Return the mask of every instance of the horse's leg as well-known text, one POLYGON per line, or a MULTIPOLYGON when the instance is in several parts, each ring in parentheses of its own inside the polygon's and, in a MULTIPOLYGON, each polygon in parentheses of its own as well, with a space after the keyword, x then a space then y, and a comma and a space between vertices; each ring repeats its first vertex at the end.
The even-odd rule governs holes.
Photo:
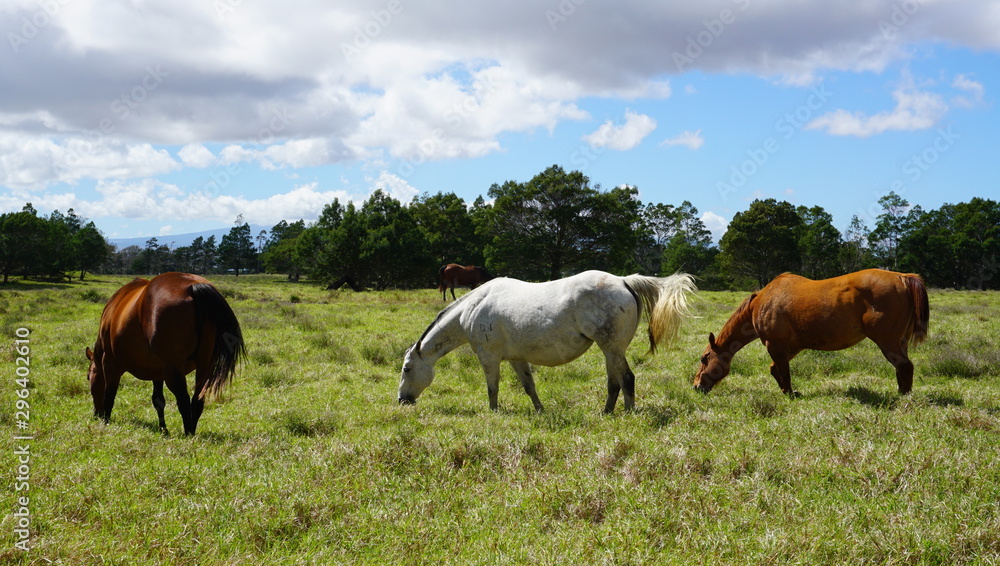
POLYGON ((479 359, 484 372, 486 381, 490 407, 491 410, 495 411, 499 409, 498 398, 498 392, 500 377, 500 360, 479 352, 479 359))
POLYGON ((623 393, 625 411, 634 410, 634 389, 635 377, 629 366, 623 351, 602 348, 605 356, 608 379, 608 393, 604 412, 609 413, 613 412, 620 392, 623 393))
POLYGON ((191 400, 187 388, 186 380, 184 374, 179 371, 169 369, 164 371, 164 381, 169 390, 173 393, 176 399, 178 408, 182 418, 184 429, 186 435, 193 435, 195 431, 195 424, 192 420, 191 400))
POLYGON ((782 392, 790 396, 794 397, 800 394, 792 389, 790 377, 790 361, 798 352, 790 352, 776 347, 769 343, 766 345, 768 353, 772 359, 772 363, 770 367, 770 372, 776 381, 782 392))
POLYGON ((539 399, 536 392, 534 380, 530 366, 527 362, 519 361, 511 361, 509 362, 517 374, 524 389, 534 405, 535 410, 540 412, 544 409, 539 399))
POLYGON ((877 343, 886 359, 895 367, 898 390, 899 394, 904 395, 911 392, 913 379, 914 367, 908 356, 907 342, 901 342, 899 343, 885 345, 877 343))
POLYGON ((153 382, 152 403, 157 412, 160 430, 164 435, 169 434, 165 421, 164 411, 165 407, 165 399, 163 393, 163 381, 155 380, 153 382))
POLYGON ((454 292, 455 288, 455 283, 453 280, 450 285, 450 290, 453 300, 456 300, 456 297, 454 292))
POLYGON ((95 416, 101 418, 105 423, 109 423, 120 382, 121 373, 114 372, 105 374, 103 392, 99 391, 92 391, 92 395, 95 396, 95 402, 99 394, 101 398, 101 408, 97 409, 95 403, 95 416))

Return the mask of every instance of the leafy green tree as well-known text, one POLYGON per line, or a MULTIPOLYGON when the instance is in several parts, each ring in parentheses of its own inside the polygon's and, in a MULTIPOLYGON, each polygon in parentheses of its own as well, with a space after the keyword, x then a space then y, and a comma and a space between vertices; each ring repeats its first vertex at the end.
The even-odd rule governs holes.
POLYGON ((680 206, 661 204, 647 204, 643 211, 644 224, 646 228, 648 250, 642 255, 653 259, 643 262, 648 272, 665 275, 680 271, 701 275, 711 266, 718 251, 713 245, 711 234, 699 216, 698 210, 686 199, 680 206))
POLYGON ((869 245, 877 264, 886 269, 895 270, 899 269, 899 245, 901 241, 909 232, 914 221, 920 217, 922 211, 919 206, 911 208, 907 200, 893 192, 880 198, 878 202, 882 207, 883 212, 876 218, 876 223, 869 235, 869 245))
POLYGON ((41 244, 46 241, 48 232, 46 222, 37 216, 37 212, 29 202, 19 213, 7 213, 0 216, 0 271, 2 271, 4 283, 8 282, 10 276, 19 275, 25 277, 39 273, 43 251, 41 244))
POLYGON ((234 270, 237 276, 244 270, 256 264, 256 254, 251 230, 248 223, 236 224, 228 234, 224 235, 219 246, 219 257, 222 264, 225 268, 234 270))
POLYGON ((377 289, 384 289, 396 287, 415 287, 434 282, 438 267, 427 251, 426 242, 407 208, 381 190, 376 190, 361 207, 360 215, 365 234, 360 246, 361 252, 360 263, 365 269, 356 280, 363 286, 371 285, 377 289))
POLYGON ((103 264, 109 256, 109 244, 91 220, 74 234, 74 246, 76 253, 77 267, 80 271, 79 280, 83 281, 86 271, 93 271, 103 264))
POLYGON ((801 265, 798 238, 802 225, 802 220, 792 205, 784 201, 779 202, 774 199, 754 200, 747 211, 735 214, 720 242, 721 260, 730 273, 737 277, 749 278, 761 288, 779 274, 788 271, 797 271, 801 265))
POLYGON ((568 173, 555 164, 525 183, 511 181, 491 186, 489 196, 494 199, 492 207, 479 212, 481 233, 490 234, 485 250, 488 265, 499 272, 524 279, 555 279, 570 273, 590 268, 602 268, 611 271, 625 271, 634 265, 633 255, 641 233, 641 203, 636 199, 637 191, 632 187, 621 187, 605 193, 590 186, 588 178, 578 171, 568 173))
POLYGON ((871 267, 875 264, 868 247, 869 230, 863 220, 858 216, 854 214, 843 238, 843 244, 838 254, 838 258, 842 272, 849 273, 871 267))
POLYGON ((974 198, 969 203, 945 204, 939 209, 925 213, 911 223, 910 229, 900 242, 900 269, 920 273, 930 285, 940 287, 982 289, 1000 289, 1000 204, 989 199, 974 198))
POLYGON ((482 253, 482 244, 476 233, 476 228, 471 213, 464 200, 453 193, 438 193, 434 195, 425 194, 414 198, 408 208, 427 245, 428 252, 439 265, 454 262, 464 264, 482 264, 484 260, 482 253))
POLYGON ((298 281, 302 271, 300 266, 295 260, 295 251, 298 239, 306 229, 304 220, 300 220, 290 224, 284 220, 282 220, 271 229, 270 236, 261 255, 261 260, 266 271, 272 273, 282 273, 287 274, 289 280, 298 281))
POLYGON ((833 217, 821 207, 817 206, 809 207, 799 206, 796 211, 802 221, 798 237, 801 262, 800 274, 813 279, 823 279, 835 276, 841 273, 839 258, 840 251, 843 246, 843 240, 840 232, 833 224, 833 217))

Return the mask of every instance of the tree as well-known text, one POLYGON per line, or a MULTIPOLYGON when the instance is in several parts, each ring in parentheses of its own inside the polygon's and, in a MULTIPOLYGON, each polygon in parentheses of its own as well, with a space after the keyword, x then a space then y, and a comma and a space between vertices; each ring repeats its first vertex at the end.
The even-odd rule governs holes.
POLYGON ((647 204, 643 211, 643 218, 646 229, 648 250, 641 254, 646 260, 641 262, 649 272, 666 275, 679 271, 700 275, 711 266, 718 251, 712 244, 711 234, 698 215, 698 210, 686 199, 680 206, 661 204, 647 204))
POLYGON ((898 248, 900 242, 907 234, 913 221, 920 217, 922 210, 918 207, 910 208, 909 202, 894 192, 890 193, 880 198, 878 202, 882 207, 883 212, 876 219, 876 223, 869 235, 869 244, 876 260, 881 267, 892 270, 898 270, 899 258, 898 248))
POLYGON ((438 267, 428 253, 426 243, 408 210, 380 189, 375 191, 361 207, 360 218, 365 233, 360 243, 360 264, 365 269, 355 278, 361 286, 373 286, 377 289, 420 286, 434 281, 438 267))
POLYGON ((41 265, 41 259, 44 252, 42 248, 47 236, 47 229, 45 221, 37 216, 37 212, 29 202, 19 213, 7 213, 0 216, 0 271, 2 271, 4 283, 8 282, 10 275, 20 275, 25 277, 38 273, 41 265))
POLYGON ((1000 289, 1000 204, 989 199, 974 198, 969 203, 945 204, 939 209, 922 214, 918 219, 912 221, 908 232, 899 243, 900 269, 920 273, 930 285, 941 287, 981 289, 1000 289))
POLYGON ((300 220, 290 224, 283 219, 271 229, 270 236, 264 248, 261 258, 265 271, 272 273, 282 273, 287 274, 289 280, 298 281, 302 270, 300 266, 295 260, 295 251, 298 239, 306 229, 304 220, 300 220))
POLYGON ((854 214, 847 230, 844 235, 844 241, 838 256, 841 268, 844 273, 855 272, 873 265, 873 260, 868 248, 869 231, 863 220, 854 214))
POLYGON ((480 233, 489 235, 485 251, 488 266, 500 272, 525 279, 555 279, 576 271, 595 267, 621 272, 634 264, 633 255, 640 236, 640 202, 636 199, 637 191, 632 187, 621 187, 607 193, 590 187, 588 178, 578 171, 568 173, 555 164, 525 183, 511 181, 491 186, 489 196, 495 200, 492 207, 479 210, 480 233))
POLYGON ((821 207, 817 206, 811 207, 799 206, 796 211, 802 221, 798 237, 799 249, 801 261, 800 274, 813 279, 824 279, 840 274, 839 254, 843 244, 842 237, 840 233, 833 224, 833 217, 821 207))
POLYGON ((91 221, 78 230, 74 236, 74 247, 77 253, 77 266, 80 271, 80 280, 82 281, 86 272, 95 270, 104 263, 109 254, 109 244, 93 222, 91 221))
POLYGON ((225 268, 234 270, 237 277, 242 270, 255 265, 256 257, 251 229, 246 222, 233 227, 228 234, 224 235, 219 246, 219 256, 222 263, 225 268))
POLYGON ((735 214, 720 242, 723 265, 735 276, 750 278, 761 288, 782 272, 798 270, 802 262, 797 239, 803 222, 792 205, 784 201, 779 202, 774 199, 754 200, 747 211, 735 214))
POLYGON ((482 264, 484 260, 482 253, 482 245, 476 233, 476 227, 465 201, 453 193, 439 193, 432 196, 426 193, 413 199, 409 207, 409 211, 427 244, 428 253, 440 264, 454 262, 464 264, 482 264))

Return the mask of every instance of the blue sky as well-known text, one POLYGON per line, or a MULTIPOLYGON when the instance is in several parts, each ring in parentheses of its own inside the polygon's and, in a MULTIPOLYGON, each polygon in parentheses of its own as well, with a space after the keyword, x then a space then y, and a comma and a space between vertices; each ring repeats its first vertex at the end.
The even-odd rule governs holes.
POLYGON ((237 215, 258 226, 315 217, 331 199, 362 201, 380 187, 405 203, 419 193, 454 192, 470 202, 495 183, 527 180, 552 164, 583 171, 595 185, 637 185, 643 202, 693 203, 718 238, 732 216, 758 197, 826 208, 842 231, 856 214, 873 226, 879 198, 892 190, 925 210, 977 197, 1000 198, 993 167, 1000 156, 996 94, 1000 86, 1000 5, 992 1, 896 1, 805 3, 788 0, 715 0, 655 6, 645 2, 602 3, 591 0, 525 1, 480 5, 446 0, 430 6, 401 2, 304 2, 297 10, 230 0, 178 2, 12 1, 0 6, 0 77, 0 211, 19 210, 28 200, 43 213, 74 208, 112 238, 176 234, 230 226, 237 215))

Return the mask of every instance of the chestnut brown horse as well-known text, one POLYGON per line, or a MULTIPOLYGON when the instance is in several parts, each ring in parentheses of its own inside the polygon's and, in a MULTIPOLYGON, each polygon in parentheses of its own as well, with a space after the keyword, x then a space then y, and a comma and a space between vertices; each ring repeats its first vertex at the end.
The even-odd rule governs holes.
POLYGON ((119 289, 109 300, 102 313, 98 337, 93 350, 86 348, 86 355, 91 361, 88 375, 95 416, 109 422, 122 374, 127 371, 139 379, 153 382, 152 402, 157 412, 161 430, 166 433, 163 388, 164 382, 175 397, 186 435, 194 434, 207 394, 217 394, 232 376, 237 363, 245 354, 241 330, 237 318, 223 296, 208 280, 196 275, 172 272, 162 274, 150 280, 138 278, 119 289), (189 397, 185 375, 196 371, 194 394, 189 397))
POLYGON ((473 289, 480 284, 489 281, 495 277, 483 267, 470 265, 471 266, 463 266, 452 263, 441 267, 439 271, 439 283, 438 288, 442 293, 443 300, 446 300, 446 291, 450 288, 453 301, 455 298, 454 288, 457 286, 473 289))
POLYGON ((912 387, 913 365, 908 357, 908 344, 924 341, 928 331, 929 309, 926 288, 920 276, 875 269, 870 269, 829 279, 816 281, 788 273, 778 276, 761 290, 747 298, 724 324, 717 337, 710 333, 708 346, 701 358, 700 367, 694 379, 694 386, 706 394, 729 373, 732 358, 742 347, 759 338, 772 360, 770 371, 783 393, 797 395, 791 386, 789 361, 804 349, 832 351, 848 348, 867 338, 871 339, 895 368, 899 394, 909 393, 912 387))

